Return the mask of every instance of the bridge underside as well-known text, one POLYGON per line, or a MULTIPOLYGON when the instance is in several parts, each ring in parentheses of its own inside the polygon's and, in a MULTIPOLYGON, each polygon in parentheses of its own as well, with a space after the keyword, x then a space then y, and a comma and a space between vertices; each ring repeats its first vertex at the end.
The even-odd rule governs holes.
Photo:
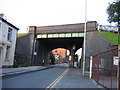
POLYGON ((74 57, 73 57, 77 49, 78 50, 80 48, 82 48, 83 44, 83 37, 74 37, 70 38, 44 38, 36 39, 35 48, 35 50, 34 51, 38 53, 35 55, 34 54, 34 58, 32 63, 34 63, 36 65, 42 65, 43 59, 44 61, 44 65, 48 65, 49 63, 49 57, 48 53, 52 51, 53 49, 60 48, 64 48, 69 50, 70 51, 71 59, 71 64, 70 64, 73 68, 73 61, 74 57), (72 47, 74 46, 75 48, 72 47))

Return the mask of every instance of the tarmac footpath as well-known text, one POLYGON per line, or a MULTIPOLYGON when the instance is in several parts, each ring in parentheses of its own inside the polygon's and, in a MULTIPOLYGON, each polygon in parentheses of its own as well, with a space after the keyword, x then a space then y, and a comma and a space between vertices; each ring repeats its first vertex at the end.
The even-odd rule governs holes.
POLYGON ((93 89, 98 90, 106 90, 106 89, 102 87, 97 84, 91 79, 85 76, 84 78, 82 75, 81 70, 76 68, 77 69, 73 68, 68 68, 66 71, 53 82, 44 90, 54 89, 52 90, 56 89, 60 89, 64 90, 69 89, 71 90, 76 89, 81 90, 88 89, 95 90, 93 89))
POLYGON ((28 67, 24 67, 12 68, 1 68, 0 71, 0 77, 3 77, 13 75, 26 73, 38 71, 48 69, 50 69, 50 67, 40 66, 32 66, 28 67))

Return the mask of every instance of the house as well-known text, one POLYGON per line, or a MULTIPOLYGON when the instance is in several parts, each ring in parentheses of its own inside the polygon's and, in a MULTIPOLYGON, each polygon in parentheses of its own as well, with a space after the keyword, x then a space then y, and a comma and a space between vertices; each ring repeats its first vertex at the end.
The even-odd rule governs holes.
POLYGON ((16 36, 17 32, 19 29, 15 26, 9 22, 4 18, 4 14, 0 14, 0 67, 11 67, 13 64, 14 58, 14 54, 16 42, 16 36))
POLYGON ((66 62, 67 50, 63 48, 59 48, 52 50, 52 52, 55 56, 56 60, 56 63, 62 63, 66 62))

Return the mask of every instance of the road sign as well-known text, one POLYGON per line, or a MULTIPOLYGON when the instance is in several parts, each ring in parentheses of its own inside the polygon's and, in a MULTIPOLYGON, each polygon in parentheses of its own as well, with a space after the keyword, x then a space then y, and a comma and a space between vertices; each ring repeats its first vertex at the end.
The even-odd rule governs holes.
POLYGON ((114 58, 113 61, 113 65, 118 65, 118 60, 120 59, 116 56, 112 57, 114 58))

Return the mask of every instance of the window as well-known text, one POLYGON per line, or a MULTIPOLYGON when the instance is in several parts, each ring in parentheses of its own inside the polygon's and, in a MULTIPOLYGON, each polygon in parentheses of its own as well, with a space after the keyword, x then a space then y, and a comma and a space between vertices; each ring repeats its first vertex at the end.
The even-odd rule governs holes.
POLYGON ((10 47, 8 45, 6 49, 6 54, 5 59, 9 59, 10 47))
POLYGON ((10 41, 11 41, 12 31, 12 29, 10 27, 8 30, 8 35, 7 39, 10 41))

